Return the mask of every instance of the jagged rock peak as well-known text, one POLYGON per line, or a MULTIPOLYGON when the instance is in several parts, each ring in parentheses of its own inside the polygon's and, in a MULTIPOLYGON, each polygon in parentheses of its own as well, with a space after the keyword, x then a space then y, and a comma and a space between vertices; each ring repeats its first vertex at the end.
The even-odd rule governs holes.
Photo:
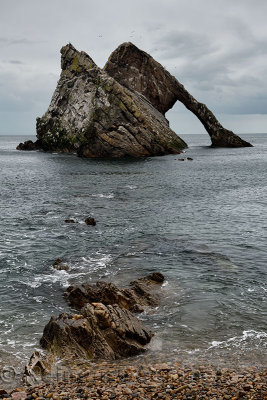
POLYGON ((133 89, 144 95, 161 113, 165 114, 173 106, 177 99, 176 95, 173 91, 173 87, 175 84, 175 78, 159 63, 155 61, 153 57, 130 42, 125 42, 120 45, 110 56, 104 68, 105 71, 123 85, 128 88, 133 89))
POLYGON ((69 69, 73 71, 74 72, 80 72, 84 69, 89 69, 89 70, 94 67, 98 68, 97 66, 92 59, 88 54, 82 51, 81 52, 77 50, 76 49, 71 43, 69 43, 61 48, 60 53, 61 51, 61 69, 64 70, 69 69))

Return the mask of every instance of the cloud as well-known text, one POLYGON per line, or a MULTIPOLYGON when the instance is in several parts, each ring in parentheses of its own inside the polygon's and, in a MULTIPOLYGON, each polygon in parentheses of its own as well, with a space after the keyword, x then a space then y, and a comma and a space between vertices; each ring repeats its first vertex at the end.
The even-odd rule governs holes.
MULTIPOLYGON (((120 0, 95 2, 87 0, 63 0, 40 2, 33 0, 21 2, 10 0, 1 4, 0 29, 1 59, 0 64, 0 107, 15 116, 6 122, 1 119, 1 129, 13 131, 17 113, 27 113, 29 129, 34 129, 36 115, 42 115, 47 108, 60 73, 60 47, 71 41, 77 49, 86 51, 99 66, 103 66, 111 52, 122 42, 131 41, 140 48, 148 52, 178 78, 197 99, 205 103, 216 113, 227 114, 266 114, 267 106, 267 27, 266 23, 267 5, 266 0, 258 0, 254 3, 249 0, 206 0, 201 2, 197 0, 150 0, 130 2, 120 0)), ((26 130, 26 116, 22 121, 26 130)))
POLYGON ((266 40, 254 34, 250 26, 236 17, 232 17, 227 20, 228 32, 212 37, 206 33, 200 33, 192 31, 170 30, 166 32, 155 32, 154 39, 155 44, 152 50, 154 57, 164 65, 199 101, 203 101, 218 112, 245 114, 266 113, 267 107, 267 83, 265 78, 267 63, 267 49, 266 40))
POLYGON ((22 61, 18 60, 4 60, 1 62, 10 64, 23 65, 24 63, 22 61))
POLYGON ((34 41, 24 38, 14 38, 0 37, 0 43, 3 45, 8 45, 6 46, 15 45, 30 45, 35 42, 34 41))
POLYGON ((156 57, 162 58, 167 60, 171 60, 176 59, 181 57, 190 60, 207 56, 209 54, 214 53, 217 49, 217 47, 211 40, 207 35, 201 34, 196 33, 198 32, 182 31, 178 31, 174 30, 164 34, 158 39, 154 49, 152 47, 152 52, 158 56, 156 57))

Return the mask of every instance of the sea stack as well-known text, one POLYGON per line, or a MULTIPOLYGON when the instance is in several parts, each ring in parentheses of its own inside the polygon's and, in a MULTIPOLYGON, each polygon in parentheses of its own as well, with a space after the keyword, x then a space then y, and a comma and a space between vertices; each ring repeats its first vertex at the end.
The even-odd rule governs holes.
POLYGON ((17 150, 33 150, 40 149, 46 151, 73 152, 81 156, 91 158, 97 157, 109 158, 156 156, 170 154, 178 154, 187 147, 186 143, 169 127, 169 123, 164 114, 172 107, 177 100, 182 102, 188 109, 196 115, 210 135, 212 146, 229 147, 243 147, 252 145, 230 131, 224 128, 205 104, 200 103, 185 89, 183 85, 148 54, 141 50, 131 43, 123 43, 114 51, 103 69, 99 68, 88 54, 78 51, 70 44, 61 48, 61 64, 62 72, 48 109, 42 118, 37 118, 37 141, 33 143, 29 141, 18 145, 17 150))

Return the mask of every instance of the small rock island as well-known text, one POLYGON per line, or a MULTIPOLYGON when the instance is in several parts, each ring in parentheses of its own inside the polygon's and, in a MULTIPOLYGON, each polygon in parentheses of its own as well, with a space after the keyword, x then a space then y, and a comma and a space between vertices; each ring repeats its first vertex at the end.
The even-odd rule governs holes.
POLYGON ((183 103, 189 110, 195 114, 210 135, 212 146, 223 147, 246 147, 251 145, 230 131, 224 128, 205 104, 199 103, 184 87, 181 83, 148 54, 141 50, 131 43, 123 43, 114 51, 103 69, 99 68, 90 57, 83 51, 79 52, 70 44, 61 48, 61 64, 62 72, 48 109, 42 118, 37 118, 37 139, 35 143, 28 141, 17 146, 17 150, 33 150, 40 149, 46 151, 73 152, 80 156, 91 158, 96 157, 105 158, 156 156, 168 154, 178 154, 188 146, 175 132, 170 129, 168 121, 165 117, 165 113, 171 108, 177 100, 183 103))

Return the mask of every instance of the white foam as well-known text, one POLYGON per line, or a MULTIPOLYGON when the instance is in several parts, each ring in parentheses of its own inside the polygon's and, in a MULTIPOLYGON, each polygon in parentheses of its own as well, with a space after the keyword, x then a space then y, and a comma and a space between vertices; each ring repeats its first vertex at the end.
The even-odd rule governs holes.
POLYGON ((137 186, 131 185, 126 185, 125 188, 132 189, 130 190, 137 189, 137 186))
POLYGON ((112 193, 106 194, 100 193, 98 194, 92 194, 92 197, 107 198, 107 199, 114 198, 114 194, 112 193))
MULTIPOLYGON (((212 341, 210 347, 209 345, 208 350, 217 347, 223 348, 228 347, 244 347, 248 341, 253 340, 257 340, 264 341, 264 339, 267 339, 267 334, 266 332, 260 332, 253 330, 249 330, 247 331, 243 331, 242 335, 232 337, 224 341, 215 341, 217 340, 212 341)), ((261 346, 265 346, 265 348, 267 344, 267 340, 265 342, 261 343, 261 346)))

